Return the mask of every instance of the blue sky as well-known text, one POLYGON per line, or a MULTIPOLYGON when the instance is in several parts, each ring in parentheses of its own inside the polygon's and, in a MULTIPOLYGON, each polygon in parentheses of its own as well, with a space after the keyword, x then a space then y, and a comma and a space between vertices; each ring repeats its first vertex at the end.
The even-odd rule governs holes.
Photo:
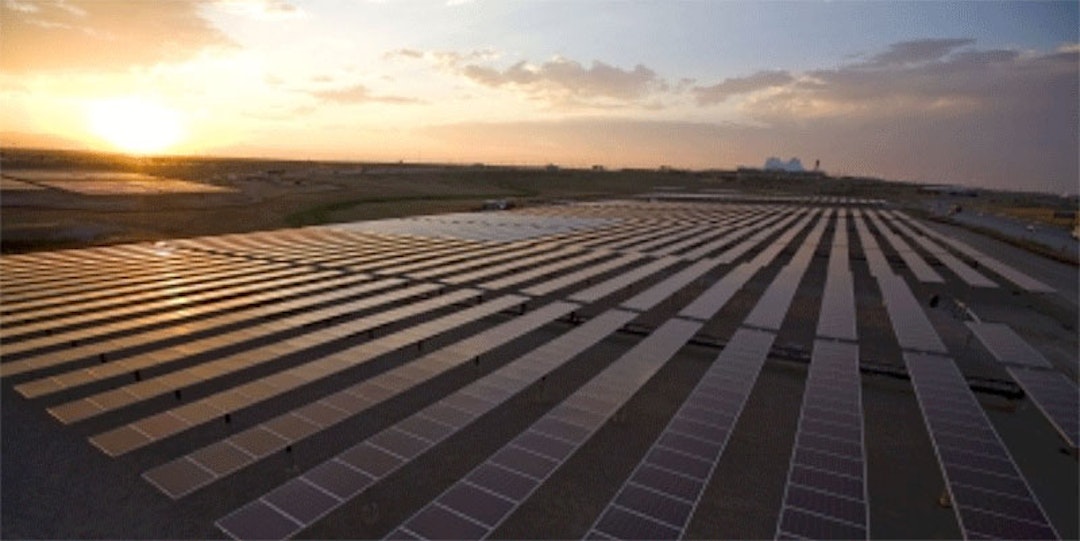
POLYGON ((131 141, 162 141, 161 152, 359 159, 424 159, 459 162, 560 163, 568 165, 726 167, 761 164, 768 155, 820 159, 828 172, 1010 188, 1034 186, 1045 191, 1077 191, 1078 2, 835 2, 380 0, 236 0, 145 2, 138 0, 0 0, 0 94, 8 121, 4 131, 50 136, 91 148, 134 150, 131 141), (87 114, 131 116, 120 131, 85 122, 87 114), (172 119, 169 133, 141 134, 140 118, 172 119))

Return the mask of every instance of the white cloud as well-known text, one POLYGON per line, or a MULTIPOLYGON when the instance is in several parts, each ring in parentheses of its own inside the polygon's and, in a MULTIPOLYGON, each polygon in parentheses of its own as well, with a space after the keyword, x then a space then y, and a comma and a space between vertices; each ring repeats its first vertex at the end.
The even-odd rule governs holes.
POLYGON ((656 98, 669 91, 670 86, 651 69, 641 64, 625 69, 597 60, 586 66, 578 61, 558 56, 539 64, 521 61, 504 68, 495 67, 490 64, 502 55, 491 49, 476 50, 463 53, 454 51, 424 51, 406 48, 387 52, 385 58, 424 59, 445 71, 462 77, 474 83, 487 88, 508 90, 531 100, 540 101, 559 108, 603 108, 637 106, 655 109, 662 106, 656 98))
POLYGON ((301 18, 306 16, 306 11, 285 0, 217 0, 216 6, 226 12, 264 20, 275 20, 301 18))
POLYGON ((367 86, 359 84, 349 86, 319 90, 306 91, 307 93, 323 102, 347 105, 371 103, 396 104, 410 104, 423 103, 419 99, 401 96, 373 94, 367 86))

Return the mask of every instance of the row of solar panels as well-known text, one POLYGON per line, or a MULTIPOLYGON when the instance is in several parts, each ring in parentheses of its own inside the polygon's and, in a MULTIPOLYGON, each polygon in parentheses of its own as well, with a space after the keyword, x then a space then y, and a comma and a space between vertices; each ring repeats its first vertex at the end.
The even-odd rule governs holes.
MULTIPOLYGON (((575 335, 580 339, 602 339, 606 334, 600 334, 598 327, 612 326, 607 335, 626 323, 626 317, 634 318, 633 310, 645 311, 674 295, 677 291, 727 261, 734 261, 779 233, 779 237, 756 254, 757 256, 733 269, 689 305, 668 323, 663 325, 639 345, 641 353, 631 354, 633 350, 611 365, 613 373, 619 376, 611 376, 610 381, 581 394, 580 403, 564 403, 569 409, 560 409, 562 417, 556 416, 548 421, 554 428, 532 431, 534 434, 526 438, 528 442, 508 445, 507 451, 508 456, 517 454, 532 452, 530 456, 535 459, 558 459, 558 444, 571 445, 564 451, 571 452, 575 441, 589 434, 581 434, 581 430, 594 430, 607 417, 595 418, 596 415, 603 416, 610 408, 610 402, 623 403, 672 354, 739 289, 756 271, 767 266, 782 250, 790 242, 816 218, 816 224, 807 237, 810 239, 819 239, 826 224, 818 212, 806 213, 806 209, 797 209, 795 213, 787 212, 789 209, 775 208, 756 216, 757 220, 750 220, 738 230, 738 233, 725 232, 726 243, 721 244, 715 250, 742 239, 714 258, 698 260, 649 288, 622 303, 622 308, 596 317, 580 329, 589 328, 590 333, 575 335), (627 381, 637 381, 637 387, 627 387, 627 381), (576 412, 585 419, 567 418, 576 412), (589 411, 595 416, 589 421, 589 411), (544 450, 555 455, 545 455, 544 450), (557 432, 557 430, 569 431, 568 433, 557 432), (667 352, 666 356, 657 353, 667 352)), ((184 457, 148 472, 147 477, 161 489, 178 497, 218 480, 217 479, 263 457, 298 439, 315 433, 340 420, 358 414, 369 406, 400 392, 406 391, 421 381, 429 379, 449 368, 476 359, 480 354, 533 328, 549 323, 579 307, 575 302, 555 302, 542 308, 530 311, 521 321, 512 320, 507 325, 492 328, 492 336, 479 341, 471 348, 462 346, 455 354, 440 350, 401 367, 401 373, 387 373, 383 380, 378 377, 258 425, 252 429, 231 438, 191 453, 184 457)), ((190 426, 220 417, 224 411, 236 410, 299 387, 313 380, 326 377, 378 355, 444 332, 470 321, 477 321, 485 316, 517 306, 529 298, 510 294, 483 303, 481 305, 446 315, 443 319, 435 319, 420 325, 427 325, 427 329, 412 328, 379 339, 380 346, 372 346, 372 342, 357 346, 355 350, 341 355, 328 356, 318 362, 312 362, 239 387, 162 413, 94 437, 94 442, 116 456, 185 430, 190 426)), ((121 388, 68 404, 80 404, 79 406, 65 405, 53 408, 53 413, 64 420, 64 415, 76 415, 69 422, 84 418, 78 416, 77 411, 89 411, 91 416, 101 411, 122 407, 144 400, 149 396, 180 390, 208 380, 256 365, 260 360, 278 359, 283 353, 303 351, 322 341, 341 337, 336 333, 348 332, 350 334, 379 327, 379 320, 362 325, 340 325, 341 329, 328 332, 324 336, 315 334, 327 329, 338 329, 334 325, 285 340, 285 344, 274 343, 265 353, 238 355, 238 359, 193 366, 190 369, 175 371, 175 373, 151 380, 137 381, 121 388), (70 411, 70 414, 56 411, 70 411)), ((508 395, 523 389, 530 380, 527 377, 537 375, 526 370, 523 374, 502 374, 503 380, 496 379, 481 385, 483 389, 469 389, 471 391, 454 399, 458 401, 436 404, 439 408, 414 421, 414 425, 398 428, 379 439, 348 450, 366 457, 359 461, 365 464, 382 463, 369 456, 374 452, 369 447, 399 459, 414 453, 419 442, 426 440, 432 445, 447 435, 436 436, 436 434, 456 427, 456 423, 465 422, 461 418, 462 413, 478 417, 482 411, 491 410, 505 399, 508 395)), ((245 235, 233 239, 214 240, 210 244, 217 246, 199 245, 206 240, 192 241, 189 246, 179 243, 176 252, 184 252, 193 256, 184 255, 193 259, 207 261, 224 256, 227 261, 242 261, 249 257, 264 258, 270 266, 289 261, 316 261, 300 268, 314 274, 323 270, 346 270, 347 273, 341 273, 340 280, 355 279, 356 283, 364 283, 367 287, 380 281, 375 281, 375 276, 356 274, 362 271, 356 268, 364 263, 355 263, 349 256, 342 256, 340 243, 330 242, 323 251, 319 251, 317 242, 303 238, 303 234, 296 235, 296 242, 287 242, 272 235, 265 235, 280 247, 271 249, 262 241, 249 242, 245 235)), ((793 258, 769 288, 755 310, 754 322, 733 337, 725 352, 732 350, 727 356, 721 352, 721 359, 713 365, 716 370, 732 369, 739 359, 751 364, 747 365, 747 373, 736 373, 727 380, 736 387, 723 391, 739 395, 735 389, 753 389, 753 378, 747 381, 763 363, 769 347, 764 347, 764 354, 760 345, 761 340, 772 342, 768 337, 760 338, 771 333, 763 332, 760 328, 778 329, 787 304, 809 262, 809 254, 812 254, 817 242, 805 242, 797 250, 793 258), (758 343, 757 347, 747 346, 758 353, 753 354, 734 354, 742 350, 742 343, 748 341, 747 343, 758 343), (739 337, 758 337, 756 339, 739 337)), ((574 238, 533 243, 517 249, 501 246, 491 250, 496 253, 512 252, 516 257, 510 257, 510 263, 503 263, 506 266, 490 265, 490 261, 469 256, 469 252, 492 248, 480 243, 456 243, 453 247, 447 248, 447 253, 461 253, 460 262, 475 261, 476 265, 463 265, 455 268, 455 263, 444 259, 434 265, 435 269, 451 269, 459 274, 442 275, 442 284, 437 289, 449 288, 500 274, 504 277, 496 280, 504 280, 507 274, 527 267, 528 279, 519 282, 499 284, 501 288, 540 278, 546 274, 561 272, 567 268, 563 263, 570 254, 578 251, 569 251, 556 245, 574 238), (551 273, 537 272, 546 261, 553 261, 551 273), (460 280, 461 273, 472 274, 468 280, 460 280), (485 273, 482 268, 499 269, 498 271, 485 273), (521 265, 510 265, 513 262, 522 261, 521 265)), ((791 485, 801 487, 789 490, 785 497, 785 512, 781 519, 781 532, 812 537, 814 530, 823 527, 822 524, 835 526, 861 527, 868 532, 865 520, 851 520, 849 516, 824 515, 821 510, 805 509, 821 498, 815 495, 813 498, 802 498, 799 495, 808 496, 798 490, 819 488, 807 475, 820 475, 825 470, 813 468, 814 452, 823 452, 813 447, 814 437, 817 437, 820 446, 823 437, 828 444, 828 436, 819 432, 837 429, 823 428, 820 422, 807 430, 808 451, 799 451, 805 428, 801 421, 799 443, 797 443, 796 457, 806 457, 806 463, 792 466, 792 477, 805 480, 791 485)), ((53 337, 19 333, 17 324, 12 329, 4 323, 4 363, 1 365, 5 377, 20 372, 38 370, 44 366, 57 366, 86 359, 85 350, 81 354, 66 357, 58 353, 65 351, 73 336, 80 337, 74 340, 97 340, 101 337, 121 334, 112 329, 104 333, 98 333, 102 326, 76 326, 63 337, 64 333, 54 334, 53 337), (9 331, 14 342, 11 345, 17 347, 22 337, 37 337, 32 339, 44 339, 52 345, 23 350, 16 360, 9 361, 9 331), (50 359, 48 363, 32 364, 41 360, 50 359), (49 353, 38 355, 37 352, 49 351, 49 353)), ((220 522, 226 529, 233 523, 253 525, 258 528, 265 528, 273 524, 283 524, 281 518, 294 529, 311 523, 298 518, 307 516, 313 520, 324 513, 326 505, 316 505, 313 501, 319 501, 318 497, 293 498, 296 494, 290 490, 313 490, 321 492, 325 500, 327 495, 336 495, 331 488, 312 481, 307 475, 290 488, 282 488, 279 496, 266 495, 250 506, 258 511, 243 511, 231 515, 220 522), (321 512, 313 513, 312 510, 285 510, 279 505, 281 502, 303 502, 303 505, 312 505, 321 512), (265 516, 269 513, 266 509, 279 514, 279 517, 265 516)), ((652 475, 652 481, 640 481, 629 489, 622 488, 618 501, 613 501, 608 511, 596 524, 595 532, 612 531, 613 535, 622 535, 618 529, 635 521, 625 516, 635 515, 638 519, 646 519, 665 527, 678 526, 672 520, 684 514, 658 516, 661 511, 651 514, 640 509, 670 509, 670 502, 652 505, 641 491, 656 487, 654 484, 664 484, 658 473, 665 467, 654 463, 642 465, 638 469, 647 472, 641 475, 652 475), (605 523, 604 517, 613 516, 605 523)), ((568 295, 570 301, 590 302, 676 264, 677 258, 652 259, 646 266, 639 266, 622 274, 611 274, 617 265, 593 275, 586 275, 592 266, 580 268, 577 272, 578 283, 567 283, 566 276, 556 278, 559 284, 546 287, 549 293, 590 281, 594 276, 610 275, 612 278, 579 291, 577 295, 568 295), (594 293, 591 301, 586 293, 593 290, 594 293), (647 268, 650 272, 647 274, 638 270, 647 268), (637 272, 636 279, 630 274, 637 272)), ((66 389, 80 386, 87 381, 79 379, 102 380, 124 373, 138 363, 146 363, 138 366, 159 366, 171 361, 151 352, 132 365, 117 364, 122 362, 131 363, 132 357, 124 356, 115 361, 103 357, 103 367, 109 367, 109 371, 95 373, 94 368, 80 368, 69 373, 24 383, 18 390, 28 395, 48 394, 56 389, 66 389), (122 368, 111 368, 111 366, 121 366, 122 368)), ((640 254, 634 254, 634 246, 671 246, 672 243, 685 243, 688 246, 705 245, 720 239, 712 229, 690 228, 679 231, 678 228, 632 233, 622 237, 617 249, 636 256, 633 260, 625 260, 628 265, 640 260, 640 254), (689 238, 701 241, 690 243, 689 238), (679 240, 679 236, 684 235, 687 239, 679 240)), ((398 313, 403 320, 439 307, 453 307, 455 304, 482 294, 480 289, 462 288, 403 307, 406 310, 398 313)), ((470 476, 462 482, 470 488, 461 488, 457 493, 459 496, 450 503, 434 503, 426 508, 430 513, 446 515, 445 512, 458 511, 458 514, 450 513, 460 519, 461 507, 476 499, 470 499, 469 495, 475 497, 475 490, 483 490, 486 485, 470 476), (466 497, 460 494, 468 492, 466 497)), ((364 470, 367 466, 341 459, 332 464, 324 464, 326 471, 320 470, 327 483, 341 482, 341 479, 349 476, 341 474, 341 468, 361 468, 351 476, 372 483, 381 473, 364 470)), ((265 337, 266 333, 288 333, 288 329, 317 320, 333 322, 335 318, 349 314, 356 309, 373 309, 376 305, 352 306, 348 310, 329 309, 324 318, 308 316, 308 322, 288 320, 253 335, 265 337)), ((650 456, 674 455, 676 459, 686 463, 682 465, 692 469, 693 463, 689 458, 697 457, 699 463, 702 455, 694 455, 694 451, 686 452, 685 446, 694 445, 696 442, 683 442, 684 447, 662 443, 650 456), (684 454, 679 454, 679 448, 684 454)), ((851 361, 852 353, 847 345, 838 347, 833 342, 815 343, 815 360, 827 355, 829 360, 845 363, 845 359, 851 361)), ((417 255, 418 248, 421 254, 427 254, 427 240, 415 240, 405 249, 394 252, 392 246, 386 253, 377 252, 378 257, 371 260, 380 262, 393 259, 392 255, 402 253, 417 255)), ((840 297, 845 296, 845 288, 837 286, 829 287, 828 283, 842 283, 844 280, 840 271, 848 269, 829 261, 829 279, 825 289, 826 300, 830 290, 840 297)), ((121 304, 117 311, 103 317, 103 321, 124 320, 132 316, 130 312, 147 300, 140 299, 128 304, 125 296, 118 299, 121 304)), ((65 258, 57 256, 44 267, 25 265, 25 274, 32 275, 34 279, 48 280, 50 273, 37 271, 62 269, 64 265, 53 266, 52 263, 63 263, 65 258)), ((121 252, 99 251, 101 263, 117 262, 111 272, 132 266, 131 260, 124 261, 121 252), (109 259, 114 252, 121 257, 109 259)), ((491 462, 492 471, 503 472, 501 476, 485 470, 486 473, 476 473, 477 478, 494 475, 499 483, 515 483, 506 471, 509 466, 501 462, 491 462)), ((827 306, 837 305, 827 309, 843 315, 840 318, 854 322, 853 305, 850 312, 843 308, 843 300, 823 301, 823 312, 827 306)), ((310 307, 334 300, 329 297, 312 301, 311 305, 294 306, 281 312, 304 315, 310 311, 310 307)), ((846 228, 837 228, 846 232, 834 235, 834 255, 848 250, 846 228)), ((213 343, 218 343, 220 348, 244 339, 243 336, 233 336, 216 342, 212 340, 205 347, 198 346, 199 351, 213 350, 213 343)), ((898 336, 907 332, 907 328, 920 325, 916 318, 916 323, 907 323, 895 316, 892 320, 898 336)), ((495 495, 486 492, 491 497, 502 496, 503 508, 507 508, 509 514, 515 502, 515 496, 499 492, 495 495)), ((856 229, 862 234, 864 230, 868 235, 861 241, 865 249, 872 241, 858 213, 855 216, 856 229)), ((585 252, 590 252, 603 246, 604 234, 596 234, 592 240, 586 239, 583 242, 593 242, 585 252)), ((712 397, 718 389, 723 389, 723 373, 715 380, 702 378, 716 386, 705 388, 712 397)), ((86 309, 72 307, 71 314, 101 313, 103 307, 95 305, 86 309)), ((901 292, 897 295, 903 296, 903 287, 882 284, 882 291, 888 300, 893 295, 893 288, 901 292)), ((4 310, 8 310, 6 282, 12 279, 7 260, 4 261, 5 301, 4 310)), ((291 297, 301 303, 311 297, 310 289, 304 292, 293 292, 291 297)), ((231 289, 214 289, 225 294, 220 297, 226 299, 243 298, 247 293, 239 293, 239 296, 231 296, 229 293, 236 293, 231 289)), ((808 412, 823 409, 820 405, 804 405, 804 419, 812 419, 808 412)), ((573 358, 572 348, 552 362, 567 362, 573 358)), ((216 322, 203 328, 202 333, 213 334, 215 328, 225 322, 216 322)), ((469 524, 483 524, 493 528, 496 525, 490 521, 496 518, 488 517, 469 524)), ((191 324, 210 312, 196 314, 198 317, 189 317, 184 324, 191 324)), ((667 497, 679 496, 664 490, 649 492, 667 497)), ((665 431, 668 441, 679 438, 678 432, 665 431)), ((410 259, 404 265, 414 265, 424 260, 423 256, 410 259)), ((382 321, 386 321, 388 311, 380 311, 371 315, 377 319, 382 314, 382 321)), ((132 342, 112 344, 120 349, 134 347, 132 342)), ((379 267, 384 274, 395 274, 390 265, 379 267)), ((234 306, 221 311, 221 315, 234 316, 234 306)), ((92 281, 86 288, 86 294, 99 290, 92 281)), ((438 293, 431 289, 420 289, 414 295, 438 293)), ((148 343, 163 339, 161 335, 146 336, 148 343)), ((138 254, 157 256, 157 253, 140 248, 138 254)), ((368 240, 368 235, 352 236, 351 241, 368 240)), ((13 310, 11 313, 32 312, 32 308, 13 310)), ((185 276, 187 267, 177 269, 178 276, 185 276)), ((52 274, 59 281, 62 275, 59 270, 52 274)), ((325 280, 325 276, 320 275, 311 284, 325 280)), ((395 287, 404 284, 388 283, 382 287, 395 287)), ((838 483, 838 477, 820 483, 838 483)), ((344 499, 339 495, 330 509, 344 499)), ((540 481, 544 477, 535 473, 534 481, 540 481)), ((819 333, 821 337, 846 338, 819 333)), ((729 420, 731 425, 739 418, 737 414, 729 420)), ((680 473, 677 468, 666 473, 670 475, 680 473)), ((480 509, 499 509, 480 504, 480 509)), ((579 265, 588 265, 589 261, 579 260, 579 265)), ((244 536, 255 535, 257 531, 243 533, 244 536)), ((692 419, 681 419, 676 415, 676 420, 692 422, 692 419)), ((527 474, 527 471, 515 470, 515 474, 527 474)), ((895 306, 903 306, 902 301, 894 301, 895 306)), ((808 398, 816 395, 808 388, 808 398)), ((613 259, 621 256, 611 253, 607 253, 613 259)), ((370 292, 351 292, 359 296, 370 292)), ((389 299, 386 302, 400 301, 402 298, 389 299)), ((192 351, 178 353, 181 358, 192 351)), ((683 498, 684 509, 690 499, 683 498)), ((191 272, 201 272, 201 268, 195 267, 191 272)), ((419 513, 416 517, 422 523, 424 519, 419 513)), ((698 393, 691 393, 687 403, 698 393)), ((138 325, 131 328, 145 328, 147 325, 138 325)), ((364 297, 364 303, 375 297, 364 297)), ((729 411, 717 405, 718 411, 729 411)), ((109 349, 106 356, 111 357, 112 349, 109 349)), ((529 367, 535 360, 521 366, 529 367)), ((721 444, 716 456, 724 449, 721 444)), ((110 271, 107 268, 101 275, 104 276, 110 271)), ((48 299, 49 296, 39 297, 37 300, 48 299)), ((913 351, 928 351, 916 347, 913 351)), ((173 312, 154 312, 160 315, 173 312)), ((272 306, 272 305, 252 305, 256 307, 272 306)), ((838 219, 847 220, 842 214, 838 219)), ((147 261, 152 261, 153 257, 146 257, 147 261)), ((158 324, 158 330, 166 328, 158 324)), ((567 337, 568 343, 576 343, 567 337)), ((116 340, 132 339, 119 337, 116 340)), ((817 381, 811 372, 812 381, 817 381)), ((850 289, 850 278, 846 279, 850 289)), ((850 481, 850 479, 840 479, 840 481, 850 481)), ((334 233, 325 239, 333 238, 334 233)), ((846 403, 850 410, 851 402, 846 403)), ((382 289, 374 286, 372 290, 382 289)), ((921 313, 917 306, 913 308, 921 313)), ((828 361, 822 361, 823 367, 828 361)), ((713 439, 714 448, 717 441, 713 439)), ((887 280, 887 284, 895 283, 887 280)), ((379 279, 385 281, 394 279, 379 279)), ((561 345, 555 351, 563 348, 561 345)), ((411 268, 410 272, 418 268, 411 268)), ((716 418, 730 418, 722 416, 716 418)), ((321 475, 312 473, 316 477, 321 475)))

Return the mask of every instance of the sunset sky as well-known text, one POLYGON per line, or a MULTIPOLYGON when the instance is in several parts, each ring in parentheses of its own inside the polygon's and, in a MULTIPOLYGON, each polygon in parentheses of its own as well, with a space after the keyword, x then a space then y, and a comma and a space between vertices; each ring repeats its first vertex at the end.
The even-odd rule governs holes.
POLYGON ((545 164, 709 168, 761 165, 767 156, 798 157, 811 166, 816 158, 829 173, 1070 193, 1078 191, 1078 103, 1080 99, 1080 16, 1077 2, 811 2, 442 0, 438 1, 359 0, 79 1, 0 0, 0 130, 5 144, 62 146, 124 151, 235 156, 545 164))

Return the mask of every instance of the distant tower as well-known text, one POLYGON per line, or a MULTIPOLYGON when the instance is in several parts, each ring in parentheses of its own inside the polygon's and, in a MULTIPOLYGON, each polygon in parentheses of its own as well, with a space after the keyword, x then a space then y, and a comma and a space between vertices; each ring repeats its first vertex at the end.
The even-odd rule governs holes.
POLYGON ((815 160, 814 170, 815 172, 819 170, 820 164, 820 160, 818 159, 815 160))

